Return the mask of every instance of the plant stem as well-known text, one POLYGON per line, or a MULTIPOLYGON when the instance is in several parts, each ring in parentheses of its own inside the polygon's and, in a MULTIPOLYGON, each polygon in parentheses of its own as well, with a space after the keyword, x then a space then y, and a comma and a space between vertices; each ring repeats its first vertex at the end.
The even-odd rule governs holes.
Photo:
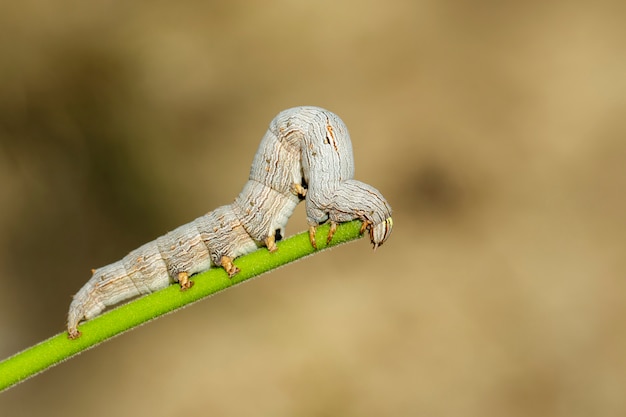
POLYGON ((167 288, 134 300, 82 324, 80 328, 82 336, 75 340, 68 339, 67 333, 63 332, 0 362, 0 392, 81 352, 144 323, 197 301, 215 293, 281 266, 327 248, 351 241, 360 237, 361 221, 353 221, 339 225, 330 244, 325 244, 329 228, 328 224, 317 228, 317 242, 318 250, 313 249, 309 241, 308 232, 301 233, 278 243, 279 250, 272 254, 264 248, 237 259, 234 263, 242 270, 231 280, 222 268, 214 268, 192 277, 195 286, 184 292, 180 291, 178 285, 172 285, 167 288))

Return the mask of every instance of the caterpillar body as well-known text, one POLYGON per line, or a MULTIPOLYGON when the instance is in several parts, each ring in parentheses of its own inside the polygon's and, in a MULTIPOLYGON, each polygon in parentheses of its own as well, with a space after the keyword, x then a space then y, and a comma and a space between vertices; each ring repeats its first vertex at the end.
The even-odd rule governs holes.
MULTIPOLYGON (((363 223, 362 233, 367 229, 375 249, 387 240, 393 227, 391 208, 380 192, 373 187, 354 179, 354 163, 351 140, 347 127, 336 114, 317 108, 301 108, 300 113, 307 116, 308 126, 308 134, 302 136, 302 164, 304 180, 308 186, 306 197, 306 211, 311 244, 316 248, 315 227, 330 220, 331 228, 327 240, 331 242, 337 223, 360 219, 363 223)), ((307 131, 302 126, 300 130, 307 131)))
POLYGON ((277 249, 275 242, 283 236, 287 221, 300 201, 306 199, 307 218, 310 228, 311 245, 315 246, 315 227, 327 221, 331 222, 330 241, 337 223, 359 218, 370 232, 370 238, 376 249, 388 238, 392 227, 390 207, 380 193, 372 187, 353 179, 354 167, 351 144, 347 129, 338 116, 318 107, 297 107, 280 112, 272 121, 254 157, 248 182, 232 204, 220 207, 132 251, 119 261, 94 270, 91 279, 75 294, 68 313, 67 329, 70 339, 79 338, 78 323, 97 316, 108 307, 130 298, 156 291, 178 281, 182 291, 194 285, 188 277, 213 267, 223 267, 231 278, 240 270, 232 263, 234 259, 264 246, 271 252, 277 249))

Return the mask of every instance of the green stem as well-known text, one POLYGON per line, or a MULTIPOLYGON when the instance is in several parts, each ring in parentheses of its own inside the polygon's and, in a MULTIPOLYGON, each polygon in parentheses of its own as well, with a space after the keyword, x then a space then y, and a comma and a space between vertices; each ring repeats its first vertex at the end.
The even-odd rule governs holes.
MULTIPOLYGON (((227 288, 316 252, 309 242, 308 233, 304 232, 278 243, 279 250, 274 253, 261 249, 238 259, 234 262, 242 271, 230 280, 222 268, 211 269, 193 277, 194 287, 182 293, 176 284, 164 289, 135 300, 110 311, 81 325, 82 336, 75 340, 68 339, 67 333, 63 332, 0 362, 0 392, 81 352, 135 327, 227 288)), ((326 239, 329 229, 328 224, 317 229, 317 252, 359 238, 360 221, 353 221, 339 225, 330 244, 326 246, 326 239)))

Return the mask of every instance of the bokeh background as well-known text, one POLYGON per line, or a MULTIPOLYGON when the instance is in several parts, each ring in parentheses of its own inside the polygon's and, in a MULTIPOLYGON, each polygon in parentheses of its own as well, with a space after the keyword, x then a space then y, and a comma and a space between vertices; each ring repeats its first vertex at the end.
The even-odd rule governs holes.
MULTIPOLYGON (((233 416, 406 416, 626 416, 626 255, 626 7, 624 2, 580 2, 328 1, 210 2, 25 0, 0 4, 0 355, 1 359, 63 330, 71 295, 90 277, 89 270, 116 260, 134 248, 222 204, 230 203, 245 183, 252 158, 271 118, 283 108, 306 104, 323 106, 342 116, 353 137, 357 178, 378 187, 394 208, 394 234, 374 255, 365 239, 296 263, 151 323, 70 360, 0 395, 0 414, 8 416, 142 415, 233 416)), ((302 205, 289 223, 288 235, 306 229, 302 205)))

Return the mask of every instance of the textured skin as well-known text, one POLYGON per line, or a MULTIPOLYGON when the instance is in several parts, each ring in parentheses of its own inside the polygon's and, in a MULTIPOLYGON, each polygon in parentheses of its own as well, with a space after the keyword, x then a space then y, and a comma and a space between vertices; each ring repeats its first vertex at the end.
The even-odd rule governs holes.
MULTIPOLYGON (((306 197, 306 210, 308 223, 311 228, 311 242, 315 247, 315 227, 329 220, 331 224, 358 219, 362 220, 368 230, 375 249, 386 241, 392 231, 391 208, 380 192, 373 187, 354 179, 354 163, 351 142, 347 127, 337 115, 319 108, 311 107, 298 112, 302 127, 308 123, 308 134, 303 136, 302 151, 302 160, 304 180, 309 185, 306 197)), ((327 241, 332 240, 333 227, 327 241)))
POLYGON ((327 221, 331 222, 330 242, 336 223, 359 219, 363 220, 375 249, 388 238, 392 227, 390 206, 376 189, 354 179, 354 164, 350 139, 347 129, 339 117, 329 111, 316 107, 297 107, 280 112, 271 122, 254 158, 248 182, 232 204, 220 207, 132 251, 121 260, 95 270, 91 278, 73 298, 68 315, 68 334, 70 338, 79 337, 78 322, 96 317, 107 307, 130 298, 162 289, 175 282, 179 282, 183 290, 192 287, 190 276, 215 266, 224 268, 232 278, 239 270, 232 263, 233 259, 265 246, 272 252, 276 250, 277 231, 282 237, 287 222, 297 204, 306 196, 306 209, 308 222, 311 228, 311 243, 315 246, 315 227, 327 221))
POLYGON ((232 204, 220 207, 132 251, 121 260, 95 270, 91 278, 74 296, 68 314, 68 333, 70 338, 80 337, 77 325, 81 320, 93 318, 110 306, 127 299, 159 290, 179 281, 182 289, 190 288, 189 276, 206 270, 213 266, 222 266, 233 277, 239 270, 231 264, 233 259, 256 250, 259 246, 267 246, 271 251, 275 250, 275 234, 278 230, 282 237, 288 219, 296 206, 303 199, 302 174, 299 143, 281 134, 277 126, 280 122, 280 114, 271 124, 262 140, 253 162, 249 179, 242 191, 232 204))

